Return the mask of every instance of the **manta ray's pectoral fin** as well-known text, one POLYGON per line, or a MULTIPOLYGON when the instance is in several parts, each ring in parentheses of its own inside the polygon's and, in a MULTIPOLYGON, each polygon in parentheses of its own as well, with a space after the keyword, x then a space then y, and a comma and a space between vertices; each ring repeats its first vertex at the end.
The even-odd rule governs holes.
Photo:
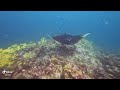
POLYGON ((46 35, 51 39, 53 39, 53 37, 48 34, 46 35))
POLYGON ((92 33, 87 33, 83 35, 82 34, 82 38, 85 38, 86 37, 90 34, 92 33))

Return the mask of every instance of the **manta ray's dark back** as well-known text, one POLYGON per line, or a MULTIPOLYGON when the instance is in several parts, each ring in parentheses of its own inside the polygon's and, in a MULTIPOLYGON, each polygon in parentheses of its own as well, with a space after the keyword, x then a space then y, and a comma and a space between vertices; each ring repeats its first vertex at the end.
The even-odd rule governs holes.
POLYGON ((52 36, 53 39, 61 43, 61 44, 72 45, 76 43, 82 38, 81 35, 75 35, 75 36, 68 34, 64 34, 62 35, 52 36))

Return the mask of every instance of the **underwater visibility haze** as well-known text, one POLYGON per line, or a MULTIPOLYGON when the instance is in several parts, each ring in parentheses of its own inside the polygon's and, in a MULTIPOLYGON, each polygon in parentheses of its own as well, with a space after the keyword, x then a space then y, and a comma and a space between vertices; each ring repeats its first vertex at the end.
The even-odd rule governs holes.
POLYGON ((42 79, 97 79, 95 78, 101 79, 105 78, 109 79, 120 78, 120 20, 120 11, 0 11, 0 78, 4 79, 8 78, 17 79, 35 79, 33 78, 42 79), (10 70, 12 72, 6 72, 10 70))

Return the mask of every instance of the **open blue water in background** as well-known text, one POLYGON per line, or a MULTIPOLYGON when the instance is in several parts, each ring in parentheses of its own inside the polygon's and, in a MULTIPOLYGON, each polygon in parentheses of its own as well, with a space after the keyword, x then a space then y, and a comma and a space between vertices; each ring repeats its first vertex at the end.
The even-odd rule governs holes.
POLYGON ((21 43, 40 40, 41 37, 49 35, 53 35, 65 33, 69 33, 74 35, 79 34, 83 34, 88 32, 93 33, 86 38, 88 38, 97 45, 107 50, 119 52, 120 50, 120 11, 0 11, 0 48, 5 48, 12 45, 13 44, 17 43, 21 43))

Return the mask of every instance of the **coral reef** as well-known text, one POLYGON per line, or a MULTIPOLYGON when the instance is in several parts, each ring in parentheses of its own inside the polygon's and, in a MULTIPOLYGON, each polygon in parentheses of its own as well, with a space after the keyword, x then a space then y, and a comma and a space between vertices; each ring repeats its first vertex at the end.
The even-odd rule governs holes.
POLYGON ((8 49, 0 49, 0 68, 1 68, 7 65, 7 66, 11 65, 13 61, 11 60, 15 59, 16 55, 15 52, 19 51, 23 49, 28 45, 26 44, 19 44, 21 45, 14 44, 16 45, 11 45, 13 46, 6 48, 8 49))
POLYGON ((16 44, 11 46, 6 49, 0 49, 0 72, 2 72, 4 70, 9 70, 14 71, 10 74, 5 74, 1 73, 0 76, 0 78, 5 79, 52 79, 109 79, 120 78, 120 56, 118 55, 116 55, 106 54, 95 49, 95 45, 91 44, 93 43, 85 39, 80 40, 79 42, 73 45, 62 45, 58 43, 53 40, 47 39, 43 37, 41 40, 35 43, 35 42, 26 43, 18 45, 16 44))

